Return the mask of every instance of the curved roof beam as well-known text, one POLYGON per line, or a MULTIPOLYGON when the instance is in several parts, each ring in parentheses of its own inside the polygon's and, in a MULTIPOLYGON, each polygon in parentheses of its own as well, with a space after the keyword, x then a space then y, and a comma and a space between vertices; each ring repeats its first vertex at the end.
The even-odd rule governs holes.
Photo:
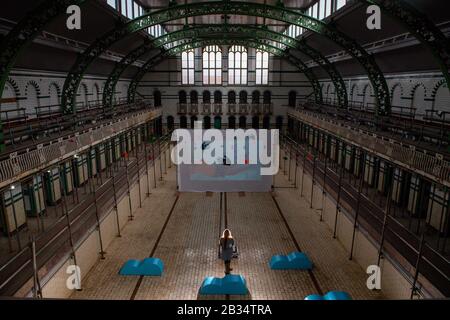
MULTIPOLYGON (((158 54, 149 59, 139 70, 133 78, 130 84, 128 92, 128 102, 134 102, 136 92, 138 85, 146 73, 148 73, 151 69, 153 67, 163 59, 168 56, 178 54, 184 51, 209 45, 238 45, 250 47, 268 52, 277 56, 286 57, 286 53, 282 50, 276 47, 267 44, 258 39, 219 38, 215 39, 193 40, 192 41, 178 45, 163 53, 158 54)), ((286 58, 304 73, 312 85, 316 99, 320 101, 322 96, 320 84, 315 76, 305 64, 300 60, 291 56, 286 58)))
MULTIPOLYGON (((328 73, 334 84, 337 93, 339 106, 344 107, 348 106, 347 92, 344 81, 342 77, 333 64, 332 64, 319 52, 302 41, 296 39, 283 34, 258 27, 242 25, 234 25, 217 24, 213 25, 204 25, 183 29, 166 34, 151 41, 146 42, 132 51, 117 64, 106 81, 103 93, 103 104, 106 106, 112 106, 113 98, 116 85, 126 68, 149 50, 153 48, 161 48, 167 44, 184 41, 201 37, 210 36, 217 34, 223 36, 224 33, 229 33, 239 37, 245 37, 249 38, 254 37, 260 40, 270 40, 287 46, 290 48, 298 50, 307 55, 322 67, 328 73)), ((321 96, 318 101, 321 101, 321 96)))
POLYGON ((76 93, 84 73, 92 62, 103 52, 113 44, 123 38, 133 33, 150 26, 178 19, 203 15, 216 15, 221 14, 254 16, 277 20, 303 27, 326 37, 342 47, 352 56, 360 62, 365 69, 372 84, 377 102, 376 114, 388 114, 390 110, 390 99, 389 90, 384 76, 376 63, 374 58, 355 41, 334 27, 323 22, 300 13, 277 6, 273 6, 264 4, 233 1, 208 1, 174 6, 142 16, 112 30, 91 45, 77 60, 67 77, 62 94, 62 108, 71 113, 75 104, 76 93))
POLYGON ((377 5, 383 10, 401 23, 424 45, 432 52, 438 63, 445 79, 446 79, 448 89, 450 90, 450 76, 449 72, 450 68, 450 42, 438 27, 422 13, 405 1, 401 0, 360 0, 358 1, 377 5))
MULTIPOLYGON (((80 5, 88 0, 53 0, 51 1, 44 1, 28 14, 5 36, 0 43, 0 97, 2 96, 5 84, 8 79, 10 72, 14 65, 19 55, 33 40, 37 36, 38 36, 45 26, 56 17, 66 12, 68 6, 76 4, 76 5, 80 5)), ((0 122, 0 152, 4 150, 2 123, 0 122)))

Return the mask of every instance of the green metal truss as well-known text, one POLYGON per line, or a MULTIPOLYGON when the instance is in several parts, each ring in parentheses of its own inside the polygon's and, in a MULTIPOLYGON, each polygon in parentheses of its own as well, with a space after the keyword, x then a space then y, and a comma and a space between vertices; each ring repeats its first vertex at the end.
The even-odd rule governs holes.
POLYGON ((328 73, 334 84, 337 92, 339 106, 344 107, 348 107, 347 91, 342 77, 333 64, 332 64, 319 52, 304 42, 277 32, 268 30, 266 28, 242 25, 214 24, 216 25, 202 25, 190 28, 186 28, 161 36, 143 44, 131 52, 118 63, 116 65, 106 82, 103 93, 103 102, 105 106, 112 106, 113 97, 116 85, 121 75, 128 66, 149 50, 153 48, 160 48, 166 45, 198 38, 208 35, 215 36, 213 35, 224 36, 231 35, 244 38, 254 37, 260 40, 270 40, 284 45, 292 49, 296 49, 307 55, 312 59, 328 73))
POLYGON ((174 20, 190 17, 205 15, 242 15, 262 17, 285 22, 303 27, 326 37, 342 47, 364 67, 373 86, 377 104, 377 114, 390 114, 390 99, 389 90, 384 76, 372 55, 368 54, 358 43, 341 32, 334 27, 324 22, 310 17, 298 12, 286 9, 280 6, 274 6, 265 4, 233 1, 209 1, 204 2, 175 5, 168 8, 144 15, 114 29, 92 44, 77 60, 66 80, 62 95, 62 106, 65 112, 73 112, 78 88, 82 78, 88 67, 96 58, 113 44, 123 38, 133 33, 151 26, 168 22, 174 20))
POLYGON ((209 45, 241 45, 265 51, 277 56, 283 57, 287 59, 302 71, 311 83, 317 101, 322 102, 322 94, 320 85, 316 77, 306 65, 300 60, 294 57, 287 55, 285 51, 274 46, 268 44, 258 39, 254 39, 250 38, 246 39, 240 38, 217 38, 197 40, 193 40, 189 42, 178 45, 166 51, 165 53, 152 58, 142 67, 139 70, 133 78, 130 84, 128 92, 128 102, 130 103, 134 102, 137 88, 144 75, 150 71, 153 66, 154 66, 167 56, 179 54, 184 51, 209 45))
MULTIPOLYGON (((66 12, 68 6, 73 5, 80 5, 88 0, 53 0, 51 1, 44 1, 40 4, 16 25, 0 42, 0 97, 2 96, 5 85, 11 70, 13 67, 19 55, 33 40, 37 36, 38 36, 45 26, 56 17, 66 12)), ((4 150, 4 140, 1 120, 0 123, 0 152, 4 150)))
POLYGON ((437 26, 423 14, 407 2, 402 0, 358 0, 361 2, 378 5, 383 10, 399 21, 424 45, 429 48, 435 57, 439 64, 450 91, 450 76, 449 72, 450 68, 450 42, 437 26))

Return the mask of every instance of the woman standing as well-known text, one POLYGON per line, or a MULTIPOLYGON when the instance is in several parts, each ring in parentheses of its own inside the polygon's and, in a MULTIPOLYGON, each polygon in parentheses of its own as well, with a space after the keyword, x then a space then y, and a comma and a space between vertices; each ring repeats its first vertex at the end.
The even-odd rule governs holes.
POLYGON ((233 258, 234 244, 234 240, 229 229, 225 229, 223 232, 222 236, 220 239, 220 244, 222 251, 222 252, 221 256, 224 262, 225 266, 225 274, 228 275, 233 270, 230 266, 231 260, 233 258))

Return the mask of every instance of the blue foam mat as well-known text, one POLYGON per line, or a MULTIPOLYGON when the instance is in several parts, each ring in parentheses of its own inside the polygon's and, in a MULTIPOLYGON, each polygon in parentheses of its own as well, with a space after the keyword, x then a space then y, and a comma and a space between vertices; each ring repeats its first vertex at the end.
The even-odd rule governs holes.
POLYGON ((202 295, 244 295, 248 294, 248 291, 245 278, 241 275, 226 275, 224 278, 208 277, 204 280, 200 288, 199 293, 202 295))
POLYGON ((323 296, 317 294, 313 294, 306 297, 305 298, 304 300, 308 300, 312 301, 317 300, 315 301, 328 300, 352 300, 351 296, 346 292, 340 291, 331 291, 329 292, 323 296))
POLYGON ((142 260, 128 260, 119 271, 119 275, 128 275, 149 276, 161 276, 163 272, 164 266, 163 262, 157 258, 146 258, 142 260))
POLYGON ((269 263, 271 269, 276 270, 308 270, 312 269, 313 265, 311 261, 305 253, 299 252, 293 252, 287 255, 276 255, 272 257, 269 263))

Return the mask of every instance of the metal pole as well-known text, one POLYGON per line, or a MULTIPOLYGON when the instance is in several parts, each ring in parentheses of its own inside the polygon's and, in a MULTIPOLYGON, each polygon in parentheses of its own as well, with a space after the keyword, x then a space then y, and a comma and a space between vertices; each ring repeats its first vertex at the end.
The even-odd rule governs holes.
POLYGON ((315 183, 315 179, 316 163, 316 154, 314 154, 313 157, 313 172, 312 177, 311 192, 310 207, 312 210, 313 206, 314 188, 315 183))
POLYGON ((139 208, 142 208, 142 204, 141 187, 140 169, 139 162, 139 156, 136 151, 136 159, 138 171, 137 170, 138 178, 138 183, 139 201, 139 208))
POLYGON ((158 142, 158 152, 160 171, 160 181, 163 181, 163 175, 162 166, 162 162, 161 145, 161 141, 159 137, 158 142))
POLYGON ((301 190, 301 197, 303 197, 304 180, 305 167, 306 163, 307 150, 306 146, 304 149, 303 160, 302 173, 301 190))
POLYGON ((288 181, 291 181, 291 166, 292 150, 292 142, 290 142, 289 145, 289 160, 288 177, 288 181))
POLYGON ((147 146, 147 142, 144 142, 144 146, 145 164, 146 169, 147 185, 147 197, 151 194, 150 191, 150 178, 148 164, 149 159, 148 154, 147 146))
POLYGON ((326 185, 327 169, 328 159, 326 155, 325 157, 325 162, 324 175, 323 180, 322 205, 320 217, 320 221, 323 221, 324 202, 324 201, 326 194, 326 185))
POLYGON ((156 157, 155 153, 154 142, 152 142, 152 151, 153 163, 154 179, 154 188, 157 188, 156 175, 156 157))
MULTIPOLYGON (((97 229, 99 237, 100 251, 100 256, 103 261, 105 259, 104 254, 105 256, 105 252, 103 248, 103 243, 101 233, 100 221, 98 211, 97 198, 95 186, 93 186, 94 203, 96 220, 97 222, 97 229)), ((92 180, 92 182, 91 185, 93 182, 92 180)))
POLYGON ((19 250, 19 252, 22 248, 20 237, 18 222, 16 213, 14 197, 12 191, 13 190, 10 190, 12 205, 14 222, 15 226, 15 230, 16 238, 18 244, 19 250))
POLYGON ((42 299, 42 290, 41 285, 39 280, 39 276, 37 264, 36 249, 35 238, 32 234, 30 241, 31 240, 30 246, 31 248, 32 257, 33 275, 33 291, 32 289, 33 294, 33 298, 38 299, 42 299))
POLYGON ((134 218, 132 210, 132 205, 131 194, 129 178, 128 163, 128 159, 125 159, 126 174, 127 184, 127 191, 129 202, 129 207, 130 213, 129 220, 131 220, 131 222, 134 218))
POLYGON ((410 298, 411 299, 417 294, 417 290, 416 285, 418 280, 420 263, 422 256, 423 252, 423 248, 425 244, 425 229, 422 233, 419 249, 418 255, 415 266, 415 271, 410 298))
POLYGON ((390 211, 391 204, 392 198, 392 190, 393 192, 392 184, 389 185, 388 197, 386 205, 385 212, 382 229, 380 240, 380 243, 378 253, 378 257, 377 264, 379 267, 382 258, 383 256, 383 249, 385 237, 385 233, 386 231, 388 218, 390 211))
POLYGON ((115 175, 112 175, 112 182, 114 201, 114 209, 116 212, 116 220, 118 231, 118 237, 121 237, 121 234, 120 221, 118 209, 117 198, 115 186, 115 175))
POLYGON ((358 189, 357 204, 355 215, 354 225, 353 230, 352 236, 352 240, 349 260, 352 260, 353 256, 353 251, 355 238, 356 234, 356 230, 358 226, 357 221, 359 215, 361 198, 361 193, 362 193, 364 178, 363 180, 364 174, 364 166, 361 171, 359 187, 358 189))
POLYGON ((339 215, 340 209, 340 202, 342 186, 343 171, 343 167, 341 166, 339 166, 339 170, 340 172, 339 176, 338 189, 337 201, 336 205, 335 220, 333 236, 334 239, 336 239, 337 233, 338 213, 339 215))

